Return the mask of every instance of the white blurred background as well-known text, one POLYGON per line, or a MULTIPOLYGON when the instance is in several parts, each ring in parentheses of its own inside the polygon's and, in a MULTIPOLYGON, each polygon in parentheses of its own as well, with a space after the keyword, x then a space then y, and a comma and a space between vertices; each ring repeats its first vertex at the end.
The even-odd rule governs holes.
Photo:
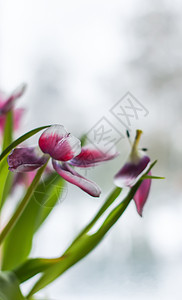
MULTIPOLYGON (((181 136, 182 126, 181 118, 182 112, 182 5, 181 1, 153 0, 146 1, 142 0, 114 1, 103 0, 91 1, 33 0, 29 1, 17 0, 0 0, 0 87, 9 92, 22 82, 26 82, 29 86, 26 95, 19 101, 18 106, 25 107, 27 111, 19 134, 38 126, 57 123, 62 124, 71 132, 78 137, 87 132, 104 116, 120 131, 124 133, 124 126, 116 120, 110 112, 111 107, 129 90, 150 113, 146 116, 133 121, 131 128, 132 136, 138 127, 144 131, 140 145, 148 148, 152 160, 159 159, 153 171, 154 175, 166 176, 165 180, 153 181, 150 196, 144 210, 144 218, 139 218, 132 202, 124 215, 112 229, 101 244, 83 261, 75 266, 43 291, 36 294, 39 299, 65 300, 100 299, 128 300, 159 299, 181 299, 182 295, 182 163, 182 140, 181 136)), ((64 202, 57 206, 34 240, 34 246, 31 257, 50 257, 59 255, 88 220, 92 217, 113 187, 113 176, 126 159, 130 148, 127 140, 123 139, 116 145, 121 154, 116 160, 88 172, 87 176, 96 181, 101 186, 103 193, 100 199, 91 198, 75 187, 68 185, 68 194, 64 202)), ((22 288, 27 290, 27 285, 22 288)))

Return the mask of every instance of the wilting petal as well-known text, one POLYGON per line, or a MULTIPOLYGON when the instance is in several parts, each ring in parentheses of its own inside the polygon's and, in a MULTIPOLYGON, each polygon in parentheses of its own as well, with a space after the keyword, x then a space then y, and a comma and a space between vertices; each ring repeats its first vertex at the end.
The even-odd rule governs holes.
MULTIPOLYGON (((151 183, 151 179, 144 179, 138 189, 134 196, 134 198, 133 198, 135 202, 137 210, 140 216, 142 216, 142 213, 144 205, 145 204, 148 197, 148 196, 150 189, 151 183)), ((149 172, 148 175, 151 175, 151 172, 149 172)))
POLYGON ((97 184, 85 178, 79 174, 72 168, 67 164, 65 163, 61 164, 58 162, 54 160, 53 161, 53 166, 57 173, 66 180, 71 183, 77 186, 89 194, 94 197, 99 197, 101 192, 101 191, 97 184))
POLYGON ((39 139, 39 145, 41 149, 44 153, 48 153, 50 156, 56 160, 63 161, 67 161, 71 159, 75 156, 79 154, 81 150, 81 145, 80 140, 68 133, 64 127, 65 126, 59 125, 54 125, 49 128, 43 132, 39 139))
POLYGON ((0 115, 6 114, 6 113, 12 109, 15 101, 16 100, 21 97, 24 93, 26 89, 26 85, 24 84, 23 84, 17 88, 8 98, 3 104, 4 105, 1 105, 0 111, 0 115))
POLYGON ((38 147, 32 147, 30 148, 18 148, 14 149, 8 157, 8 160, 9 170, 13 172, 27 172, 32 171, 42 166, 47 162, 48 158, 48 156, 43 154, 38 147))
POLYGON ((138 160, 139 161, 135 163, 133 162, 127 162, 115 176, 114 179, 115 184, 120 187, 126 187, 124 186, 132 187, 143 174, 145 171, 149 166, 150 162, 150 158, 147 156, 143 156, 142 158, 138 160))
POLYGON ((104 151, 102 151, 96 148, 91 145, 86 146, 82 147, 81 152, 78 156, 75 157, 68 163, 74 166, 83 167, 91 167, 97 165, 98 163, 110 160, 118 156, 120 154, 115 151, 104 153, 104 151))

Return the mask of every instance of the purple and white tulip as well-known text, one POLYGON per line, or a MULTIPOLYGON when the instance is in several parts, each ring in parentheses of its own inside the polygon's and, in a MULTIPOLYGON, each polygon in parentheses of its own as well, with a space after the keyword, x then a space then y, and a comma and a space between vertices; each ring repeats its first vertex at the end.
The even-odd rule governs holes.
POLYGON ((52 163, 53 167, 57 173, 67 181, 77 186, 89 194, 94 197, 99 197, 101 192, 101 191, 97 184, 87 179, 76 172, 71 166, 82 167, 89 167, 94 166, 100 162, 109 160, 115 158, 119 153, 105 153, 94 148, 88 146, 81 148, 81 144, 80 140, 68 133, 65 128, 61 125, 53 125, 47 129, 43 132, 39 139, 39 147, 23 148, 17 148, 12 151, 8 158, 9 169, 14 172, 27 172, 32 171, 39 168, 47 162, 49 158, 52 158, 52 163))
MULTIPOLYGON (((118 172, 115 176, 114 179, 115 185, 123 188, 124 187, 131 187, 135 185, 135 184, 142 176, 146 172, 150 165, 150 158, 146 155, 144 151, 138 149, 138 146, 139 142, 142 132, 141 130, 137 130, 135 140, 133 144, 132 149, 127 162, 125 164, 118 172)), ((151 184, 151 179, 145 179, 141 184, 136 193, 134 196, 134 200, 136 205, 137 210, 140 216, 142 216, 143 207, 147 200, 151 184)))

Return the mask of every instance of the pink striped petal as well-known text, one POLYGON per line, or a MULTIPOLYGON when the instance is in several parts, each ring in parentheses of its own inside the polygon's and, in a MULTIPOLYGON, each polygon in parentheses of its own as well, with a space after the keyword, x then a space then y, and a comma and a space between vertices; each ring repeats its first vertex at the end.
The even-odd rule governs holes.
POLYGON ((48 158, 48 156, 41 153, 40 149, 37 147, 32 147, 28 148, 18 148, 14 149, 8 157, 8 160, 9 170, 13 172, 27 172, 32 171, 42 166, 47 162, 48 158))
MULTIPOLYGON (((144 179, 138 189, 134 196, 134 200, 136 205, 137 211, 142 218, 142 213, 144 205, 145 204, 148 197, 148 196, 150 189, 151 183, 151 179, 144 179)), ((151 175, 151 171, 147 174, 150 175, 151 175)))
POLYGON ((75 157, 68 163, 74 166, 83 167, 91 167, 96 165, 102 162, 107 161, 113 159, 119 155, 120 154, 115 151, 105 153, 102 151, 96 148, 91 145, 86 146, 82 147, 81 152, 78 156, 75 157))
POLYGON ((13 108, 15 100, 16 100, 21 97, 24 93, 26 89, 26 85, 24 84, 23 84, 19 86, 8 98, 2 105, 1 103, 0 114, 1 115, 5 114, 13 108))
POLYGON ((39 145, 41 149, 44 153, 48 153, 50 156, 56 160, 63 161, 67 161, 71 159, 75 156, 79 154, 81 150, 81 145, 80 140, 68 133, 64 127, 65 126, 59 125, 54 125, 49 128, 43 132, 39 139, 39 145))
POLYGON ((143 174, 149 166, 150 164, 150 158, 147 156, 143 156, 137 163, 131 162, 127 162, 115 176, 114 179, 116 186, 120 187, 124 187, 129 186, 127 187, 132 187, 143 174))
POLYGON ((65 163, 61 164, 58 162, 54 160, 53 161, 53 166, 57 173, 67 181, 77 186, 90 195, 94 197, 99 197, 101 192, 101 191, 97 184, 85 178, 79 174, 72 168, 67 164, 65 163))

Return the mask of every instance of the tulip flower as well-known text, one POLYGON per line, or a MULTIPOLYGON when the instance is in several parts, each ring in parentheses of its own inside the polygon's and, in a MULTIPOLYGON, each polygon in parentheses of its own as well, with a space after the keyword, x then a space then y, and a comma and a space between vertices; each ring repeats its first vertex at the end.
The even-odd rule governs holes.
MULTIPOLYGON (((27 85, 23 84, 17 88, 10 96, 6 96, 2 93, 0 93, 0 131, 2 134, 4 129, 6 118, 6 114, 11 110, 12 110, 17 99, 19 99, 24 93, 27 85)), ((20 121, 24 111, 24 109, 20 108, 13 110, 14 124, 14 128, 15 130, 18 129, 20 121)))
POLYGON ((53 167, 58 174, 67 181, 77 186, 92 196, 96 197, 100 196, 101 191, 97 184, 87 179, 75 171, 71 166, 82 167, 87 167, 94 166, 101 162, 109 160, 115 158, 119 153, 105 153, 99 150, 89 146, 86 146, 81 148, 81 144, 80 140, 68 133, 65 128, 61 125, 53 125, 47 129, 43 132, 39 139, 39 147, 19 148, 14 149, 8 157, 9 170, 15 172, 27 172, 32 171, 42 166, 47 162, 49 158, 52 158, 52 163, 53 167))
MULTIPOLYGON (((115 176, 114 179, 115 184, 120 187, 131 187, 135 185, 135 184, 142 176, 146 172, 150 165, 150 159, 145 153, 143 150, 139 150, 138 147, 139 142, 142 132, 141 130, 137 130, 135 140, 132 146, 131 152, 127 161, 124 165, 115 176)), ((138 212, 141 217, 142 215, 143 208, 148 196, 151 184, 151 179, 149 178, 143 180, 136 193, 134 196, 134 200, 136 205, 137 211, 138 212)), ((150 171, 148 175, 151 175, 150 171)))

